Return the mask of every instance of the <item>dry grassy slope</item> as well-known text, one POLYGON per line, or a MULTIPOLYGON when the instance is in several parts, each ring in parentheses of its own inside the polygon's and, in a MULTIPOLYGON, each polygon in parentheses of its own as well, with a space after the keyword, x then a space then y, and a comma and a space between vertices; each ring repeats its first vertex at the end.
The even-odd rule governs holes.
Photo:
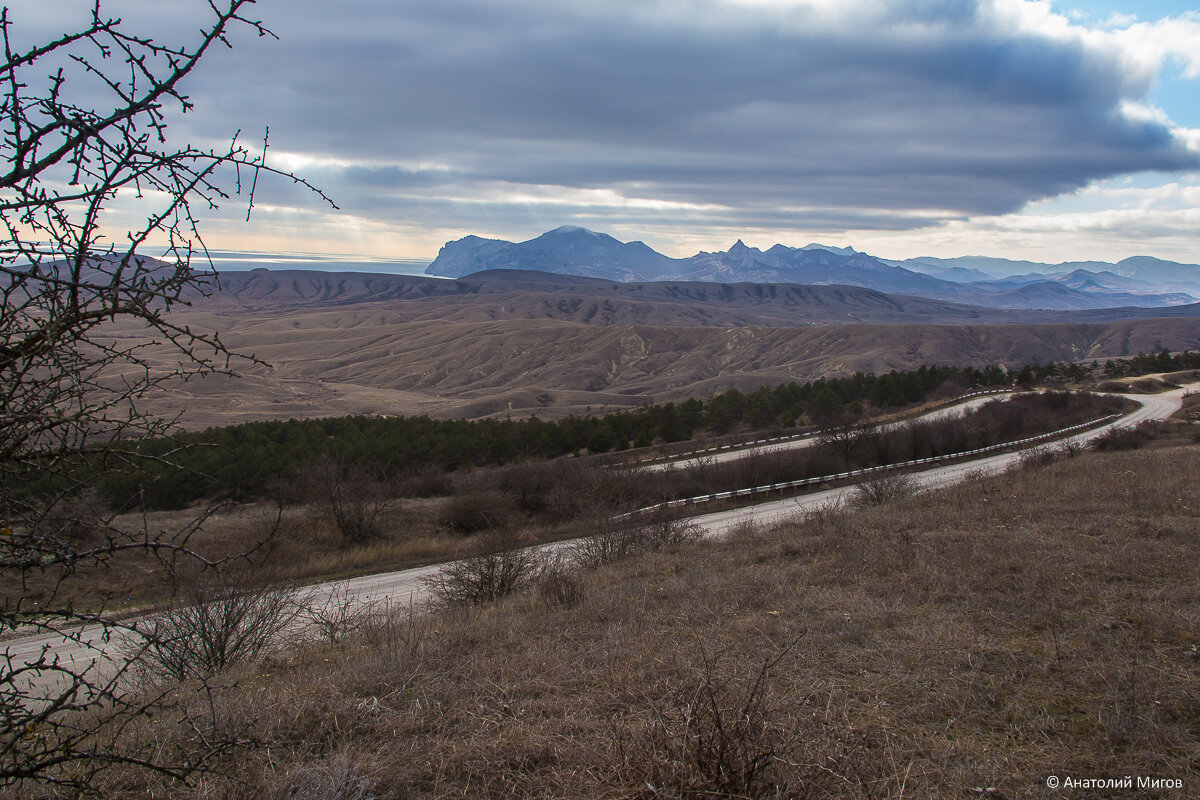
POLYGON ((181 385, 156 402, 163 411, 185 407, 185 422, 197 425, 261 418, 359 413, 485 415, 511 411, 549 415, 706 394, 732 387, 747 388, 861 371, 878 372, 930 364, 1014 364, 1126 355, 1161 348, 1200 348, 1200 319, 1177 319, 1059 325, 833 325, 798 327, 708 327, 628 325, 597 326, 545 318, 462 322, 413 318, 407 304, 361 303, 340 308, 250 312, 187 311, 180 316, 195 328, 216 329, 233 349, 253 353, 270 365, 244 368, 244 381, 217 379, 181 385))
MULTIPOLYGON (((262 748, 222 762, 242 783, 201 782, 193 789, 116 773, 97 788, 105 797, 187 798, 336 796, 521 798, 798 797, 829 799, 980 797, 992 786, 1002 798, 1120 797, 1193 798, 1200 775, 1200 673, 1197 669, 1200 538, 1200 449, 1193 444, 1168 450, 1089 455, 931 493, 862 513, 826 512, 809 521, 617 564, 581 577, 576 602, 563 605, 548 593, 372 632, 362 640, 245 670, 217 707, 226 726, 251 728, 262 748), (697 747, 702 736, 717 736, 704 689, 706 676, 724 720, 732 765, 769 753, 769 765, 745 791, 721 794, 713 753, 697 747), (1185 788, 1158 792, 1066 792, 1046 787, 1050 776, 1082 778, 1148 777, 1181 780, 1185 788), (741 736, 738 715, 762 664, 779 658, 741 736)), ((190 741, 195 732, 162 717, 133 732, 155 742, 190 741)))

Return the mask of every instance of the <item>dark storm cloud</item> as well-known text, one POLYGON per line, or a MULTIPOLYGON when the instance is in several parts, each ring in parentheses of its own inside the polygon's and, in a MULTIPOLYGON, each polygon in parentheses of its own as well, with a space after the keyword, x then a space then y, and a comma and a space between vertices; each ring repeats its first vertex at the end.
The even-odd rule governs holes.
MULTIPOLYGON (((279 43, 237 33, 233 51, 215 53, 187 86, 200 111, 173 124, 189 136, 222 137, 238 126, 252 131, 270 124, 274 148, 338 162, 303 168, 346 207, 362 215, 467 225, 484 207, 519 224, 529 205, 515 200, 507 213, 501 185, 610 189, 622 197, 722 207, 721 219, 795 225, 799 216, 845 227, 901 227, 928 223, 928 210, 954 215, 999 214, 1114 174, 1196 168, 1198 159, 1160 123, 1130 118, 1122 103, 1145 99, 1155 75, 1135 70, 1114 43, 1017 27, 992 12, 993 3, 926 0, 773 6, 699 0, 553 0, 439 0, 435 2, 265 0, 256 11, 280 37, 279 43)), ((624 217, 628 211, 593 208, 568 194, 538 210, 624 217)), ((703 219, 716 213, 681 208, 659 212, 679 220, 703 219)))

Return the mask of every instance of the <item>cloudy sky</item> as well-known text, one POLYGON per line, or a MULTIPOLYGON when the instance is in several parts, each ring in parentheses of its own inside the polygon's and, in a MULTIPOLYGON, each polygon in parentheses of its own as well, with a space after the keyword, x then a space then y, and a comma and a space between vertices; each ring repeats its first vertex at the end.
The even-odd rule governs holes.
MULTIPOLYGON (((728 247, 738 237, 753 245, 847 244, 883 257, 980 254, 1047 261, 1151 255, 1197 263, 1200 254, 1200 13, 1172 0, 366 0, 261 0, 253 11, 279 36, 278 42, 235 31, 234 49, 212 54, 185 86, 198 109, 172 123, 173 135, 191 142, 217 143, 238 129, 258 135, 270 125, 272 164, 294 169, 326 190, 342 208, 336 213, 280 182, 260 187, 254 220, 243 223, 244 208, 217 215, 207 223, 209 245, 230 249, 334 252, 366 256, 433 257, 442 243, 469 233, 521 241, 564 223, 589 227, 678 256, 728 247)), ((112 4, 129 24, 177 41, 196 28, 198 0, 126 0, 112 4)), ((17 1, 13 16, 36 29, 68 4, 84 9, 84 0, 17 1)))

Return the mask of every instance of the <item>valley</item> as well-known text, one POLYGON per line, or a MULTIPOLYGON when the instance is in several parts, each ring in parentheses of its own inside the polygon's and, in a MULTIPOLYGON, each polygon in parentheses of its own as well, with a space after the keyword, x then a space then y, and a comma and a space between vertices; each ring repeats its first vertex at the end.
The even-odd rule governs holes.
MULTIPOLYGON (((146 402, 155 413, 177 413, 188 429, 261 419, 369 414, 430 414, 441 418, 538 415, 552 418, 714 394, 729 388, 748 390, 792 381, 910 369, 923 365, 1014 365, 1123 357, 1139 353, 1200 348, 1200 304, 1158 309, 1125 308, 1081 311, 1006 311, 882 293, 858 287, 688 283, 627 283, 525 272, 501 272, 452 281, 398 276, 260 271, 222 275, 220 290, 175 313, 180 321, 198 330, 215 330, 233 351, 256 356, 262 363, 235 361, 236 382, 219 376, 176 384, 146 402)), ((111 326, 114 335, 132 340, 140 329, 111 326)))
MULTIPOLYGON (((760 690, 765 703, 752 712, 754 745, 771 751, 751 783, 842 796, 869 797, 877 786, 917 786, 936 796, 975 776, 918 753, 899 766, 888 756, 897 745, 923 753, 953 725, 959 751, 986 759, 996 721, 980 704, 1010 703, 1004 723, 1069 734, 1073 751, 1022 738, 1010 745, 989 784, 1031 792, 1041 783, 1026 776, 1073 764, 1081 746, 1101 770, 1132 763, 1173 773, 1189 770, 1186 754, 1158 751, 1161 736, 1187 736, 1179 725, 1194 687, 1187 677, 1187 633, 1174 615, 1187 592, 1189 527, 1195 518, 1195 445, 1172 433, 1160 448, 1140 452, 1090 453, 1082 445, 1178 411, 1186 389, 1162 394, 1131 397, 1138 411, 1060 443, 1056 456, 1010 453, 917 472, 908 487, 881 501, 854 485, 697 516, 660 545, 616 545, 618 533, 596 520, 582 540, 537 547, 512 538, 525 577, 510 596, 492 596, 467 610, 444 603, 458 580, 481 580, 490 545, 459 562, 326 583, 295 591, 284 646, 223 674, 236 679, 212 713, 228 724, 250 723, 275 752, 269 765, 258 747, 238 757, 240 771, 252 760, 251 781, 299 780, 312 758, 340 758, 355 781, 383 790, 433 797, 431 772, 420 765, 379 771, 379 752, 436 753, 457 772, 435 779, 461 788, 487 781, 514 746, 539 748, 546 729, 573 743, 547 761, 506 766, 503 786, 532 794, 567 780, 582 795, 658 778, 664 760, 691 786, 714 786, 704 758, 684 749, 630 758, 612 736, 686 743, 693 724, 724 726, 715 720, 675 727, 674 714, 690 715, 695 692, 720 691, 710 713, 722 715, 760 690), (1156 589, 1137 606, 1152 647, 1138 658, 1155 672, 1137 680, 1145 699, 1127 707, 1107 688, 1128 671, 1123 582, 1136 575, 1156 589), (949 650, 1020 666, 1022 679, 963 687, 949 650), (348 728, 319 740, 294 720, 348 728), (1070 705, 1037 711, 1057 697, 1064 680, 1073 688, 1070 705), (464 657, 480 667, 476 681, 460 683, 464 657), (643 694, 629 681, 632 670, 655 687, 643 694), (828 769, 798 769, 818 752, 828 769), (819 691, 824 714, 809 707, 814 685, 819 691), (1068 497, 1074 513, 1062 519, 1061 498, 1068 497), (616 626, 620 643, 604 639, 616 626), (915 669, 923 686, 908 685, 915 669), (495 742, 497 723, 508 738, 495 742)), ((52 652, 57 663, 76 671, 129 640, 132 622, 104 633, 84 628, 68 644, 46 637, 6 642, 13 658, 36 660, 52 652)), ((209 784, 185 789, 165 776, 147 780, 147 793, 207 799, 209 784)), ((157 746, 179 747, 188 733, 183 725, 154 728, 157 746)), ((100 775, 94 787, 119 795, 127 767, 100 775)), ((271 592, 259 589, 256 615, 269 614, 271 592)), ((177 700, 188 715, 198 711, 185 693, 177 700)), ((145 736, 142 720, 123 735, 145 736)), ((1007 674, 982 667, 970 676, 1007 674)))
POLYGON ((1200 786, 1200 270, 1198 259, 1200 14, 1171 3, 1020 0, 900 3, 720 0, 617 3, 452 0, 424 3, 89 2, 5 4, 0 215, 0 800, 1075 800, 1191 800, 1200 786))

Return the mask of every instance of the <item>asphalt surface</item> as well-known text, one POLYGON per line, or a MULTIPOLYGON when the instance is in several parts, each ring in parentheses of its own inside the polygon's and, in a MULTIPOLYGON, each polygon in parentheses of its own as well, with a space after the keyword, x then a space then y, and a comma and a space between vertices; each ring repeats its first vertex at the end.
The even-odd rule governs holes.
MULTIPOLYGON (((691 520, 713 535, 724 534, 746 524, 773 525, 792 517, 840 503, 849 498, 857 487, 850 485, 751 506, 694 517, 691 520)), ((1110 423, 1051 443, 1057 447, 1069 442, 1084 445, 1114 428, 1132 427, 1144 421, 1166 419, 1180 408, 1185 389, 1179 389, 1158 395, 1121 395, 1142 404, 1138 409, 1110 423)), ((931 489, 957 483, 973 475, 993 475, 1003 472, 1020 460, 1023 450, 980 458, 908 474, 921 489, 931 489)))
MULTIPOLYGON (((818 434, 808 437, 729 450, 645 465, 637 468, 641 471, 654 472, 705 466, 733 461, 752 456, 806 448, 821 442, 822 436, 818 434)), ((994 400, 1007 400, 1015 394, 1008 392, 975 397, 916 417, 879 426, 879 431, 888 431, 916 421, 933 421, 963 414, 994 400)))

